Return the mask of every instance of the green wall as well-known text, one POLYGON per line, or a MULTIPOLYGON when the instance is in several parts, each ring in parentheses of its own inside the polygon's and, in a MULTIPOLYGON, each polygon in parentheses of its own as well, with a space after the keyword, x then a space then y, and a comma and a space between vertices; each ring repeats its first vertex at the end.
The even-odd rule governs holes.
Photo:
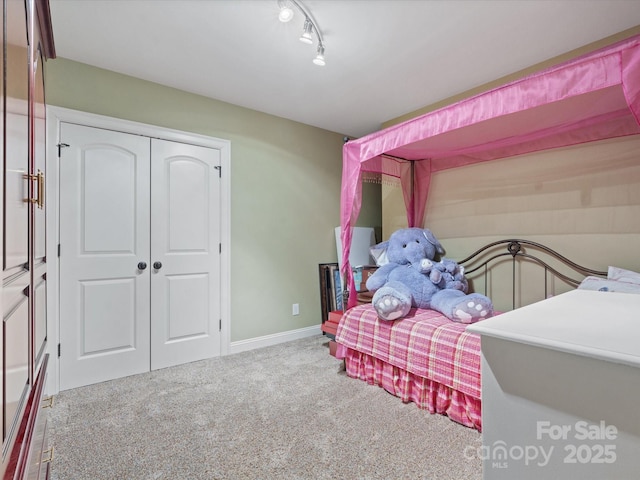
MULTIPOLYGON (((225 139, 231 141, 231 342, 240 341, 316 325, 321 322, 317 263, 336 261, 334 229, 339 223, 339 212, 343 135, 233 105, 61 58, 46 63, 47 104, 225 139), (300 304, 300 315, 292 316, 292 303, 300 304)), ((364 190, 363 210, 358 225, 382 228, 380 187, 369 185, 364 190)))

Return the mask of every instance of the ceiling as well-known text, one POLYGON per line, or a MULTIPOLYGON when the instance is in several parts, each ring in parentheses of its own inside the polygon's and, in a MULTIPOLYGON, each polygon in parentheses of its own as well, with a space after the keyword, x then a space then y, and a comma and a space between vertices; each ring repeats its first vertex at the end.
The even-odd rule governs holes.
POLYGON ((354 137, 377 131, 384 122, 640 24, 640 0, 298 0, 313 15, 324 39, 326 66, 313 65, 317 44, 306 45, 298 41, 305 17, 298 11, 290 23, 279 23, 277 0, 50 0, 56 55, 354 137))

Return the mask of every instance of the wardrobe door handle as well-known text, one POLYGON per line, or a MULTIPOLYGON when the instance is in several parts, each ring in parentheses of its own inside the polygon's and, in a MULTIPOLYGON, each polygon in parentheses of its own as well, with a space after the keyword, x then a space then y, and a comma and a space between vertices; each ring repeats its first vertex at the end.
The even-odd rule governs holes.
POLYGON ((138 263, 137 268, 140 270, 145 270, 147 267, 147 263, 142 261, 138 263))
POLYGON ((162 263, 158 261, 157 261, 153 263, 153 268, 157 270, 161 269, 162 267, 162 263))

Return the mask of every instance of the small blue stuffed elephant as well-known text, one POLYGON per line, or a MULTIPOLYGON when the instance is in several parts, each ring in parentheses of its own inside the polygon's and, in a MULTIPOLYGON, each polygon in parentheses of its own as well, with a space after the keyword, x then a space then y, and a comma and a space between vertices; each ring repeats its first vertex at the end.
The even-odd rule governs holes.
POLYGON ((451 259, 443 258, 433 266, 442 273, 442 277, 439 286, 444 289, 455 289, 460 290, 466 293, 468 290, 468 283, 464 275, 464 267, 451 259))
POLYGON ((443 258, 439 263, 435 261, 436 254, 444 254, 444 249, 430 230, 418 228, 399 229, 391 235, 388 241, 378 244, 372 249, 380 267, 366 282, 367 290, 374 292, 372 303, 379 317, 384 320, 395 320, 407 315, 411 307, 428 308, 438 311, 451 320, 463 323, 472 323, 493 315, 493 305, 489 298, 480 294, 467 294, 467 284, 462 267, 452 260, 443 258))

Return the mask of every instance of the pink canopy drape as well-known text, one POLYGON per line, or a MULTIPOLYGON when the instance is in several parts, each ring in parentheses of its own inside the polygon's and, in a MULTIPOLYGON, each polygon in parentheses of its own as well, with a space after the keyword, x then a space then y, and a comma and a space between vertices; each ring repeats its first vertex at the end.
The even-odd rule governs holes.
MULTIPOLYGON (((372 134, 346 143, 343 148, 343 168, 341 202, 341 226, 342 258, 349 258, 352 230, 361 209, 362 197, 361 185, 363 172, 381 173, 399 178, 403 189, 409 226, 422 226, 431 177, 434 172, 475 163, 553 148, 618 137, 640 134, 640 35, 613 45, 372 134)), ((342 264, 342 274, 349 288, 348 309, 355 305, 356 299, 352 271, 347 261, 342 264)))

